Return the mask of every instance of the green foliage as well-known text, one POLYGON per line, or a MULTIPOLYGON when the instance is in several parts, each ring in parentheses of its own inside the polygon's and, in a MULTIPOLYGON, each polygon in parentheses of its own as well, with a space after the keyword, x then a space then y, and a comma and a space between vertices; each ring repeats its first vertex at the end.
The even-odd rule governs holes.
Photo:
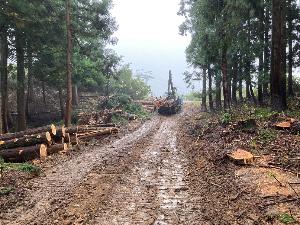
POLYGON ((226 125, 227 124, 228 124, 233 121, 233 118, 231 113, 227 112, 226 112, 222 114, 221 117, 221 123, 226 125))
POLYGON ((292 224, 296 222, 296 219, 291 215, 287 213, 284 213, 279 215, 279 220, 281 223, 288 224, 292 224))
POLYGON ((113 115, 112 120, 113 123, 120 125, 124 125, 128 124, 128 120, 127 120, 123 117, 119 115, 113 115))
POLYGON ((3 170, 7 170, 7 171, 11 170, 15 170, 23 172, 30 173, 35 175, 39 175, 41 171, 39 167, 33 165, 28 163, 2 163, 3 170))
POLYGON ((5 188, 1 188, 0 191, 0 196, 8 195, 9 194, 14 192, 16 190, 14 188, 10 187, 3 187, 5 188))
POLYGON ((135 115, 139 118, 143 119, 147 119, 150 118, 151 114, 151 113, 145 110, 144 109, 140 104, 136 104, 135 103, 127 105, 124 108, 126 112, 128 112, 135 115))
POLYGON ((192 92, 191 92, 187 94, 184 96, 184 100, 191 101, 200 101, 201 99, 201 93, 199 92, 194 91, 192 92))
POLYGON ((151 91, 150 87, 146 84, 146 81, 141 78, 141 74, 139 74, 136 78, 128 64, 120 68, 116 73, 118 73, 116 75, 117 79, 113 80, 111 83, 111 93, 126 95, 130 96, 131 98, 135 100, 139 99, 143 99, 149 96, 151 92, 151 91))
POLYGON ((120 94, 122 95, 115 95, 109 98, 109 99, 106 104, 106 107, 110 109, 115 108, 123 108, 128 105, 132 103, 132 100, 130 96, 125 94, 120 94))
POLYGON ((276 131, 275 131, 271 129, 260 129, 258 132, 258 139, 265 142, 270 142, 275 140, 277 136, 277 135, 276 131))

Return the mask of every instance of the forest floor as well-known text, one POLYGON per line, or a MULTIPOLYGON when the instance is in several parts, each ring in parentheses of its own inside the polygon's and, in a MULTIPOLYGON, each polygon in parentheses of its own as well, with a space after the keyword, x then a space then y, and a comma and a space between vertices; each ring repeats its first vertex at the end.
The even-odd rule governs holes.
MULTIPOLYGON (((84 224, 115 225, 161 225, 170 224, 227 225, 300 224, 300 204, 297 196, 300 192, 299 179, 295 174, 299 168, 295 163, 289 169, 272 166, 267 162, 275 159, 279 151, 268 150, 258 151, 267 144, 259 141, 253 142, 258 134, 236 131, 219 123, 216 117, 200 114, 193 104, 188 104, 181 114, 170 117, 154 116, 143 124, 137 123, 122 132, 120 137, 112 137, 94 145, 85 146, 69 155, 59 155, 49 159, 41 165, 42 171, 41 175, 35 177, 11 173, 5 175, 3 181, 15 187, 15 191, 10 194, 0 196, 0 225, 23 224, 55 224, 59 225, 84 224), (250 148, 259 157, 253 166, 238 166, 226 159, 226 152, 236 147, 250 148), (287 183, 295 183, 292 189, 287 183), (16 180, 16 176, 22 177, 16 180)), ((284 138, 288 139, 299 152, 298 136, 276 132, 276 138, 267 145, 285 148, 284 138)), ((264 133, 263 138, 271 135, 264 133)))

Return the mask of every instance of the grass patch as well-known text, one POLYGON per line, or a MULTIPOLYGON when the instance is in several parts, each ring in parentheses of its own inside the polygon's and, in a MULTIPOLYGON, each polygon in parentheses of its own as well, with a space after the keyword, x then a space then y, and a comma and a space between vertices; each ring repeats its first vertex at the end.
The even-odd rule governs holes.
POLYGON ((10 171, 14 170, 15 171, 19 171, 28 173, 36 175, 39 175, 41 171, 42 170, 38 167, 34 165, 27 163, 4 163, 3 159, 0 159, 0 171, 10 171))
POLYGON ((112 123, 119 125, 124 125, 128 124, 129 121, 120 115, 113 115, 112 118, 112 123))
POLYGON ((277 138, 277 134, 275 130, 269 129, 260 129, 258 132, 258 137, 257 135, 258 140, 265 142, 269 142, 273 141, 277 138))
POLYGON ((279 215, 279 220, 281 223, 288 224, 292 224, 297 222, 295 218, 290 214, 286 213, 282 213, 284 214, 279 215))

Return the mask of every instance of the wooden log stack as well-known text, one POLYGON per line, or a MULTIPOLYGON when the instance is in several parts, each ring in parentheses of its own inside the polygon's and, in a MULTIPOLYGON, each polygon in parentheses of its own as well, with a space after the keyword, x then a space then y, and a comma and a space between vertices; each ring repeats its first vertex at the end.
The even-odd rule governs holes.
POLYGON ((38 159, 44 160, 49 155, 56 154, 60 152, 66 152, 74 146, 79 145, 81 140, 87 142, 93 139, 98 139, 104 136, 118 133, 118 129, 115 124, 102 124, 90 126, 88 125, 80 126, 76 126, 68 128, 63 127, 57 127, 54 125, 32 129, 20 132, 0 135, 0 157, 4 159, 5 162, 23 162, 38 159))

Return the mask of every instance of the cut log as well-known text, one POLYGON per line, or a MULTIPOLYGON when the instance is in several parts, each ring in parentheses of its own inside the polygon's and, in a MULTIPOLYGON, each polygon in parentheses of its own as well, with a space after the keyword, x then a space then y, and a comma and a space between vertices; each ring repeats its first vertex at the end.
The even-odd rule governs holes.
POLYGON ((254 163, 254 158, 253 154, 249 152, 242 149, 238 149, 226 155, 230 158, 228 159, 232 160, 235 163, 241 165, 249 165, 254 163))
POLYGON ((47 151, 48 155, 50 155, 58 153, 62 151, 66 151, 68 150, 68 146, 65 142, 64 144, 56 144, 49 147, 48 147, 47 151))
POLYGON ((66 133, 64 140, 64 141, 67 145, 69 148, 71 145, 70 134, 68 133, 66 133))
POLYGON ((70 141, 72 146, 76 146, 80 144, 79 143, 78 134, 74 134, 70 135, 70 141))
POLYGON ((64 126, 60 127, 57 129, 57 131, 56 136, 54 137, 58 138, 65 137, 65 136, 67 132, 66 131, 66 127, 64 126))
POLYGON ((48 132, 52 135, 50 136, 56 135, 57 131, 56 126, 52 124, 53 125, 38 128, 32 129, 28 129, 28 130, 15 133, 11 133, 0 135, 0 141, 4 141, 13 139, 20 138, 25 137, 23 136, 34 135, 48 132))
POLYGON ((141 100, 137 100, 136 102, 135 100, 135 103, 143 105, 148 105, 153 106, 154 104, 154 102, 152 101, 141 100))
POLYGON ((0 150, 0 155, 4 160, 6 162, 11 162, 20 163, 39 158, 44 159, 47 155, 47 146, 43 144, 39 145, 12 149, 0 150))
POLYGON ((94 126, 79 126, 68 128, 67 128, 66 132, 71 134, 80 133, 86 133, 96 131, 100 131, 105 130, 111 127, 112 128, 113 128, 116 126, 104 127, 96 125, 92 125, 94 126))
POLYGON ((78 138, 81 140, 85 140, 85 141, 95 138, 105 135, 113 134, 118 133, 118 129, 116 128, 112 128, 103 130, 99 131, 96 131, 88 133, 78 134, 78 138))
POLYGON ((15 148, 22 147, 32 146, 38 144, 46 144, 50 145, 52 142, 51 134, 48 132, 44 133, 31 135, 25 135, 25 136, 21 138, 17 138, 0 142, 0 150, 5 149, 15 148))

